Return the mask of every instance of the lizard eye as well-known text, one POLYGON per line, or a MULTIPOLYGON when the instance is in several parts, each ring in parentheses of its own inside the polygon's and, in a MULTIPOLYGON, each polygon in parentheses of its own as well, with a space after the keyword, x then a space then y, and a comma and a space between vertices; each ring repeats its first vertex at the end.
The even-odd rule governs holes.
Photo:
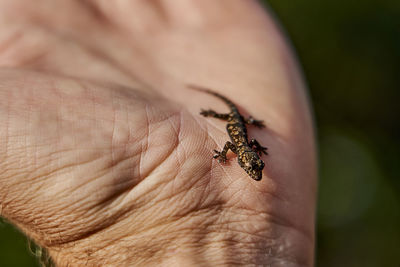
POLYGON ((252 169, 258 169, 258 165, 257 161, 253 161, 251 164, 252 169))
POLYGON ((264 163, 261 161, 255 161, 253 162, 252 163, 252 169, 261 170, 264 168, 264 163))

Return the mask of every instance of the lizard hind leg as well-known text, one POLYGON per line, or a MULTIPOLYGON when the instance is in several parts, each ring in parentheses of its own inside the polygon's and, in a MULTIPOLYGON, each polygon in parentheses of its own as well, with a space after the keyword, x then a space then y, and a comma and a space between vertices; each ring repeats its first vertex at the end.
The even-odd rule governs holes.
POLYGON ((264 128, 265 126, 264 122, 261 120, 259 120, 255 119, 251 116, 246 119, 245 118, 245 123, 251 125, 253 125, 259 128, 264 128))
POLYGON ((230 150, 236 154, 236 148, 234 144, 228 141, 227 141, 224 146, 223 150, 220 152, 216 150, 213 151, 216 153, 213 157, 213 158, 218 159, 219 163, 220 162, 226 163, 227 159, 226 155, 229 150, 230 150))
POLYGON ((218 113, 213 110, 209 109, 210 110, 204 110, 202 109, 200 113, 202 115, 205 117, 212 117, 227 121, 229 118, 229 114, 224 114, 218 113))

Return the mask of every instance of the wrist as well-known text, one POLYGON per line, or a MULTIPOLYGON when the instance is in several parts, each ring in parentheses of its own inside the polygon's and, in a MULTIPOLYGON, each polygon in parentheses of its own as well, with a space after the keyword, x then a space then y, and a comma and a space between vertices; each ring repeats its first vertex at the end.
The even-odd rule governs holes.
MULTIPOLYGON (((129 234, 119 232, 117 228, 97 233, 83 240, 62 247, 50 249, 50 254, 58 266, 74 265, 101 266, 228 266, 236 265, 257 266, 269 265, 274 266, 313 266, 313 245, 310 239, 297 231, 282 230, 283 234, 279 236, 278 232, 279 226, 273 225, 265 229, 257 229, 257 234, 252 234, 237 228, 249 227, 248 223, 225 223, 219 224, 214 222, 210 225, 210 217, 202 221, 194 219, 191 223, 178 221, 150 228, 135 229, 129 234)), ((127 229, 124 225, 118 229, 127 229)))

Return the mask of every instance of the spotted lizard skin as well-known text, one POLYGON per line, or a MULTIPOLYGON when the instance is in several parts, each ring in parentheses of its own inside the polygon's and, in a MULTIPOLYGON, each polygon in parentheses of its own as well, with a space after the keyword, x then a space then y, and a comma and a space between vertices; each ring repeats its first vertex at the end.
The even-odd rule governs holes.
POLYGON ((254 119, 251 116, 246 119, 240 114, 236 105, 224 96, 218 93, 208 89, 191 85, 189 87, 195 90, 204 92, 212 95, 220 99, 228 105, 231 112, 222 114, 210 109, 208 110, 201 110, 200 114, 206 117, 214 117, 223 120, 227 122, 226 128, 231 141, 226 142, 222 151, 213 150, 216 153, 213 157, 224 163, 227 161, 226 153, 230 150, 236 154, 239 164, 251 178, 258 181, 262 179, 262 171, 265 165, 265 163, 260 158, 263 153, 267 156, 267 148, 260 145, 257 140, 254 139, 248 140, 246 124, 255 126, 259 128, 265 127, 263 121, 254 119))

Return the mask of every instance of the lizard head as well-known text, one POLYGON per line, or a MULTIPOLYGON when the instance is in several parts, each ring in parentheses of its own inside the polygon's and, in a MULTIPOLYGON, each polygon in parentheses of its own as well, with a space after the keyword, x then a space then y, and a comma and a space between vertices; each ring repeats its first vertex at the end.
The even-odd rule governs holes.
POLYGON ((262 171, 265 165, 256 152, 252 151, 245 151, 239 158, 239 162, 241 166, 251 178, 258 181, 261 180, 262 176, 262 171))

